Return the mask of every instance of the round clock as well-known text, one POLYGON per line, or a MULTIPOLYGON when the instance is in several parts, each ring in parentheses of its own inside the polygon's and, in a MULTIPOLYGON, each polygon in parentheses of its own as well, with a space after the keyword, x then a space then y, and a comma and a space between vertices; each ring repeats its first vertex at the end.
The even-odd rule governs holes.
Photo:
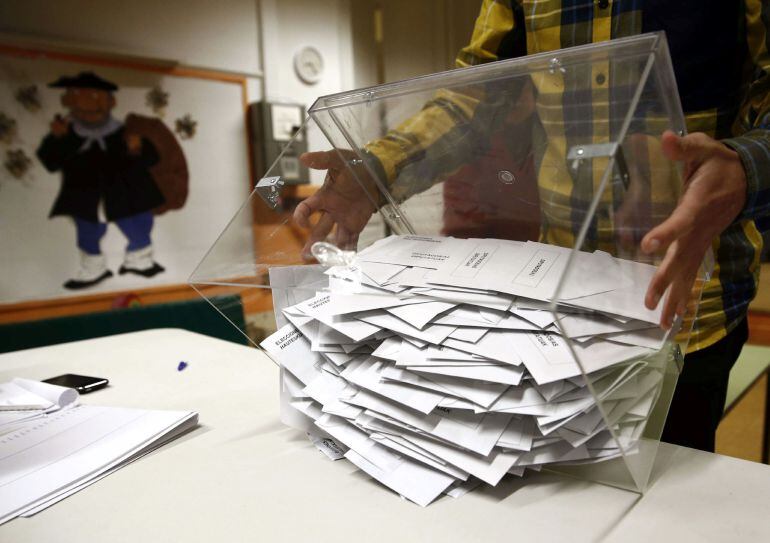
POLYGON ((307 84, 315 84, 321 79, 323 72, 323 58, 320 52, 315 47, 309 46, 305 46, 294 55, 294 68, 296 73, 300 80, 307 84))

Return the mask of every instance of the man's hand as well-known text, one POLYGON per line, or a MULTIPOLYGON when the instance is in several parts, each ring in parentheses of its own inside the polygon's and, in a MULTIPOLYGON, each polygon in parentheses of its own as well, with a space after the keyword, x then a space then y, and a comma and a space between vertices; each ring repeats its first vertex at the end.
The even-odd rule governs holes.
POLYGON ((721 234, 737 217, 745 205, 747 186, 746 176, 738 154, 726 146, 702 133, 695 133, 681 138, 669 131, 663 134, 661 144, 664 155, 671 160, 684 162, 684 191, 677 206, 669 218, 653 229, 642 239, 641 248, 646 253, 665 253, 664 258, 650 284, 645 299, 647 309, 654 309, 668 288, 661 319, 661 325, 665 330, 671 327, 675 315, 683 315, 699 267, 714 238, 721 234))
MULTIPOLYGON (((300 160, 306 167, 328 171, 323 186, 314 194, 300 203, 295 209, 294 219, 300 227, 311 229, 309 240, 303 249, 303 257, 311 259, 310 249, 315 242, 326 239, 336 225, 334 236, 334 244, 343 249, 350 249, 356 244, 359 235, 376 209, 375 204, 377 191, 363 166, 356 167, 356 176, 368 185, 366 191, 354 176, 350 164, 342 159, 337 151, 308 152, 300 156, 300 160), (321 212, 320 218, 313 226, 310 222, 310 216, 316 212, 321 212)), ((351 160, 357 157, 351 154, 351 160)))
POLYGON ((50 130, 52 135, 56 137, 61 137, 67 134, 69 127, 69 121, 65 118, 57 114, 54 118, 50 125, 50 130))
POLYGON ((126 143, 129 154, 133 156, 137 156, 141 153, 142 145, 141 136, 134 134, 126 134, 126 143))

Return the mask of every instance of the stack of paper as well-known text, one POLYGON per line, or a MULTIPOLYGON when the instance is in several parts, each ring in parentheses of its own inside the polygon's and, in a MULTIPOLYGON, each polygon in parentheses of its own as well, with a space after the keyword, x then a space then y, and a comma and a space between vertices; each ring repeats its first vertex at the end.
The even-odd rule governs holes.
POLYGON ((77 392, 72 389, 23 379, 0 384, 0 524, 19 516, 29 516, 80 490, 197 425, 197 412, 153 411, 79 405, 77 392))
POLYGON ((79 395, 76 390, 27 379, 16 378, 6 383, 0 383, 0 436, 17 428, 18 424, 32 421, 73 405, 77 402, 79 395))
MULTIPOLYGON (((283 368, 283 393, 291 407, 313 420, 316 435, 334 439, 337 451, 374 478, 417 504, 426 505, 443 493, 458 496, 482 481, 495 486, 507 473, 522 475, 526 468, 537 470, 545 465, 595 462, 617 457, 622 451, 633 454, 659 390, 667 338, 657 326, 660 313, 643 308, 644 291, 655 269, 647 265, 617 259, 604 252, 580 253, 538 243, 393 235, 359 253, 354 265, 329 267, 327 284, 293 306, 276 299, 288 323, 261 344, 283 368), (554 312, 548 309, 557 293, 559 302, 554 312)), ((281 274, 271 269, 271 280, 281 274)))

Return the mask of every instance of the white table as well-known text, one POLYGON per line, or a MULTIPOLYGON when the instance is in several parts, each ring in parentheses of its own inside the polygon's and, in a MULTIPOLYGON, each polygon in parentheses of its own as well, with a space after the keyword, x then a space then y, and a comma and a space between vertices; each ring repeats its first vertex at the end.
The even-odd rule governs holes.
POLYGON ((0 382, 18 376, 40 379, 67 372, 109 377, 111 387, 84 397, 84 402, 107 405, 199 410, 202 427, 31 518, 20 518, 0 527, 0 542, 169 541, 329 541, 386 542, 425 541, 644 541, 770 541, 770 467, 663 444, 653 485, 644 497, 615 488, 543 474, 507 479, 495 489, 477 490, 457 500, 445 496, 426 509, 407 502, 359 472, 347 461, 330 462, 301 435, 278 421, 278 371, 271 361, 256 350, 181 330, 163 329, 121 335, 0 355, 0 382), (183 372, 176 371, 181 359, 190 364, 183 372))

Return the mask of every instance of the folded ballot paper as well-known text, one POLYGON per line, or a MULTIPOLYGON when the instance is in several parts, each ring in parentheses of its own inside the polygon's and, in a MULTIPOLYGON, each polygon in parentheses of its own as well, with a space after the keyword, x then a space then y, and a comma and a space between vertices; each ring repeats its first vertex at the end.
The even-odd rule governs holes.
MULTIPOLYGON (((426 506, 443 493, 458 496, 482 482, 494 486, 507 474, 518 475, 547 466, 598 462, 635 452, 659 389, 666 334, 658 328, 659 312, 643 308, 644 291, 656 268, 644 264, 617 259, 604 252, 579 252, 534 242, 391 235, 359 253, 352 264, 328 267, 324 281, 313 283, 313 290, 292 297, 301 302, 288 305, 286 295, 274 289, 275 303, 287 323, 260 345, 282 366, 282 397, 291 413, 283 419, 313 421, 306 427, 319 448, 332 442, 334 451, 324 451, 331 457, 343 456, 376 480, 419 505, 426 506), (552 308, 550 301, 558 294, 559 303, 552 308), (571 257, 569 274, 562 277, 571 257)), ((271 284, 281 284, 281 273, 294 273, 293 268, 272 268, 271 284)))
POLYGON ((82 489, 197 425, 197 412, 153 411, 80 405, 77 390, 26 379, 17 378, 0 385, 0 524, 19 516, 30 516, 82 489))

